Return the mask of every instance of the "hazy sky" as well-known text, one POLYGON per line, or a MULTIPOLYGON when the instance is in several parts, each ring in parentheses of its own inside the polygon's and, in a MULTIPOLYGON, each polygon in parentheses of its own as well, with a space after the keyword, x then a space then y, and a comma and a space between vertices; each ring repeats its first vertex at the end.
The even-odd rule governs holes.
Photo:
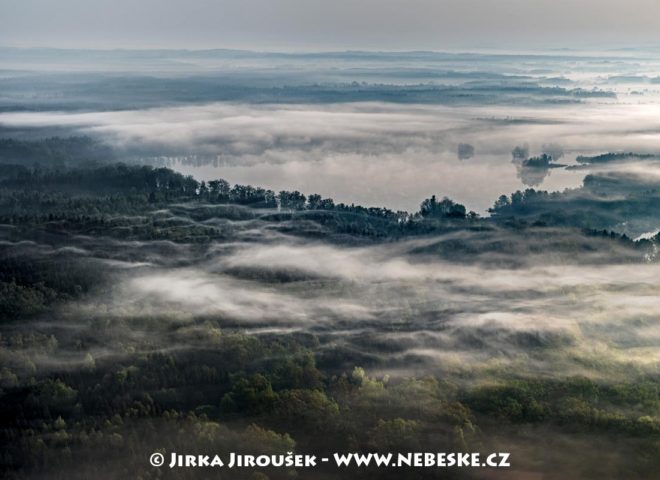
POLYGON ((660 44, 660 0, 238 0, 0 0, 0 45, 21 46, 49 46, 75 48, 214 48, 219 47, 293 50, 351 48, 378 49, 445 49, 467 47, 607 47, 660 44))

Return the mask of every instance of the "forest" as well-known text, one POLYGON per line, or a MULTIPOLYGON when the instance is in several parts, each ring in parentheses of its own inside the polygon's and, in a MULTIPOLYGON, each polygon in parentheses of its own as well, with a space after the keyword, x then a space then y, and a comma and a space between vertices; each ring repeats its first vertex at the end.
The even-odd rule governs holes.
MULTIPOLYGON (((511 452, 512 469, 523 478, 654 478, 660 468, 660 376, 652 349, 660 323, 642 308, 657 297, 657 251, 660 235, 635 238, 659 225, 660 190, 647 179, 618 174, 589 174, 579 188, 556 192, 527 189, 496 198, 489 216, 482 216, 439 193, 421 201, 418 211, 408 212, 343 203, 316 194, 232 184, 223 179, 200 181, 163 167, 116 163, 113 154, 81 138, 42 141, 2 140, 0 146, 0 340, 0 475, 8 479, 209 478, 209 472, 186 468, 169 472, 148 465, 149 454, 159 451, 331 454, 335 452, 511 452), (60 159, 44 165, 31 161, 44 156, 60 159), (90 155, 101 160, 87 165, 79 159, 90 155)), ((336 478, 336 468, 329 465, 310 470, 270 468, 212 472, 215 478, 249 479, 336 478)), ((495 470, 445 469, 441 478, 506 478, 495 470)), ((401 479, 439 478, 438 470, 410 468, 396 472, 401 479)), ((389 478, 387 469, 365 468, 343 473, 351 478, 389 478)))

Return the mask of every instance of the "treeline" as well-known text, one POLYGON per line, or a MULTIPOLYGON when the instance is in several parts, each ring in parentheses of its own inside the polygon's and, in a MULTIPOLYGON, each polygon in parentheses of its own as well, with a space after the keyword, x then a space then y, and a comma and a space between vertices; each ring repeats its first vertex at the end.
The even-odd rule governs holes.
POLYGON ((12 190, 40 190, 44 189, 79 194, 106 194, 111 193, 134 194, 158 194, 165 199, 195 198, 200 184, 191 177, 182 175, 166 168, 155 168, 148 166, 131 166, 120 163, 88 168, 53 168, 29 167, 14 165, 1 166, 0 171, 0 186, 5 189, 12 190))
POLYGON ((231 185, 224 179, 198 182, 191 176, 185 176, 167 168, 154 168, 150 166, 133 166, 120 163, 90 168, 56 169, 10 165, 0 166, 0 187, 9 193, 19 191, 41 191, 48 190, 73 194, 94 195, 120 193, 127 195, 145 195, 149 203, 191 200, 216 204, 231 204, 282 211, 332 211, 359 214, 403 223, 412 219, 475 219, 479 216, 474 212, 467 212, 465 207, 447 198, 438 201, 434 196, 422 202, 420 210, 413 214, 403 211, 395 211, 382 207, 365 207, 353 204, 336 203, 333 199, 314 194, 307 196, 298 191, 275 191, 249 185, 231 185))
POLYGON ((115 153, 111 147, 102 144, 86 136, 74 136, 70 137, 53 137, 36 140, 22 140, 11 138, 0 138, 0 163, 12 163, 24 165, 31 165, 36 164, 70 166, 80 165, 81 163, 106 162, 115 159, 115 153))
POLYGON ((232 184, 222 179, 201 182, 167 168, 118 164, 85 168, 42 168, 0 164, 0 223, 15 225, 48 225, 49 229, 87 234, 117 234, 133 238, 204 242, 225 237, 228 230, 212 225, 215 218, 226 218, 232 220, 258 218, 276 223, 279 228, 300 235, 344 234, 354 237, 379 239, 442 232, 463 228, 488 228, 515 223, 519 225, 574 227, 591 231, 617 231, 633 238, 655 229, 660 218, 660 192, 655 184, 627 175, 586 175, 582 187, 561 192, 548 192, 531 188, 501 196, 489 210, 491 218, 485 219, 450 199, 433 196, 422 201, 419 210, 413 213, 385 208, 339 203, 318 194, 306 195, 298 191, 276 191, 250 185, 232 184), (188 225, 173 225, 151 215, 160 209, 175 210, 178 203, 196 206, 179 213, 179 217, 191 218, 188 225), (120 222, 107 219, 118 215, 127 216, 120 222))
POLYGON ((196 209, 183 211, 181 217, 191 216, 191 222, 212 222, 213 218, 244 219, 257 217, 274 222, 296 234, 321 235, 325 233, 307 227, 306 222, 322 226, 327 232, 367 238, 383 238, 439 232, 459 228, 484 228, 516 222, 522 225, 575 227, 580 229, 616 231, 635 237, 656 228, 660 209, 660 193, 655 184, 633 177, 621 175, 587 175, 581 188, 556 192, 528 189, 501 196, 489 210, 491 219, 482 219, 474 212, 450 199, 433 196, 422 201, 419 210, 413 213, 385 208, 339 203, 318 194, 306 195, 298 191, 276 191, 250 185, 232 184, 222 179, 201 182, 167 168, 118 164, 86 168, 42 168, 0 164, 0 223, 15 225, 49 224, 49 228, 86 233, 102 233, 110 228, 120 228, 117 222, 108 222, 108 217, 115 215, 139 215, 145 218, 124 219, 123 234, 134 238, 185 241, 194 237, 197 242, 224 237, 226 232, 209 224, 181 226, 164 225, 160 219, 150 219, 151 213, 160 209, 172 210, 178 203, 196 205, 196 209), (285 221, 294 221, 287 228, 285 221))
POLYGON ((508 221, 515 218, 548 225, 567 226, 597 230, 615 230, 635 237, 656 229, 660 218, 660 184, 652 180, 634 175, 622 173, 609 173, 611 174, 587 175, 584 179, 582 187, 556 192, 529 189, 515 192, 509 196, 501 195, 489 210, 492 219, 496 222, 508 221))
POLYGON ((608 152, 608 153, 592 156, 585 156, 581 155, 576 157, 576 162, 583 164, 599 164, 622 161, 631 159, 646 160, 651 160, 660 158, 660 156, 656 154, 643 154, 631 152, 608 152))

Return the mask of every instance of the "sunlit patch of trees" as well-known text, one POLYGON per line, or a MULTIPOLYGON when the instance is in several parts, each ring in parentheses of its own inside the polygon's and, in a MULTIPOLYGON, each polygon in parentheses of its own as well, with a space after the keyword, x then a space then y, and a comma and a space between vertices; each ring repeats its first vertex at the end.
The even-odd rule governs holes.
MULTIPOLYGON (((0 372, 1 439, 6 446, 0 463, 11 478, 48 473, 49 478, 88 478, 94 474, 147 475, 154 473, 144 461, 153 450, 208 452, 283 453, 291 451, 328 455, 337 450, 392 452, 418 451, 431 445, 439 451, 477 451, 496 447, 494 440, 503 432, 527 443, 525 455, 543 455, 544 440, 534 435, 535 428, 542 425, 546 435, 573 435, 584 449, 582 460, 596 479, 601 474, 595 454, 586 448, 589 438, 608 439, 622 451, 626 459, 611 462, 607 467, 646 479, 655 469, 656 440, 660 432, 660 391, 652 378, 631 383, 603 383, 581 377, 541 380, 512 379, 504 383, 485 385, 464 385, 436 377, 390 379, 370 376, 363 368, 322 370, 316 365, 314 351, 290 337, 263 338, 220 332, 214 346, 190 351, 130 355, 119 359, 98 358, 77 368, 34 373, 31 382, 21 383, 8 367, 0 372)), ((33 348, 58 349, 51 338, 27 340, 33 348)), ((271 479, 288 478, 292 471, 266 468, 262 473, 271 479)), ((352 471, 356 478, 388 478, 384 471, 352 471)), ((420 478, 435 478, 428 470, 420 478)))

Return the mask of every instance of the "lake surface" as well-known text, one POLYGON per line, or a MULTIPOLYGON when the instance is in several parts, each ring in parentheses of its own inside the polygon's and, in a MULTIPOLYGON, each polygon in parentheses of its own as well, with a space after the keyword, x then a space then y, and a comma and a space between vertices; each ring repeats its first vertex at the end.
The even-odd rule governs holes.
MULTIPOLYGON (((274 54, 247 52, 173 52, 153 56, 128 52, 105 52, 104 56, 86 59, 63 52, 27 58, 15 49, 0 49, 0 59, 5 67, 0 78, 0 135, 88 135, 114 148, 120 159, 166 165, 205 181, 220 177, 234 183, 258 185, 275 190, 292 189, 334 197, 335 201, 416 211, 421 200, 431 195, 448 196, 483 214, 500 195, 530 187, 556 191, 579 186, 587 170, 567 170, 562 166, 574 164, 576 156, 615 152, 660 153, 660 64, 658 51, 505 53, 361 52, 306 54, 274 54), (526 168, 523 161, 544 154, 552 156, 553 168, 526 168)), ((647 162, 640 173, 651 174, 658 166, 647 162)))

